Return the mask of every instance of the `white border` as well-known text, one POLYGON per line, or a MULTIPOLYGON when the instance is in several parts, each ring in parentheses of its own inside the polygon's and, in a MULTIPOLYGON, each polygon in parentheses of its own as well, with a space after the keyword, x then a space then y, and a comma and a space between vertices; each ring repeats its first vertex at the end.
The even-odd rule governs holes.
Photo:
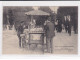
POLYGON ((3 4, 3 6, 75 6, 79 5, 79 1, 5 1, 1 4, 3 4))
POLYGON ((0 57, 2 53, 2 2, 0 2, 0 57))
MULTIPOLYGON (((78 16, 80 16, 80 13, 79 10, 80 10, 80 1, 3 1, 2 4, 0 3, 1 5, 0 5, 0 12, 2 12, 2 8, 3 6, 78 6, 79 9, 78 9, 78 16)), ((40 59, 39 57, 42 57, 43 59, 47 58, 48 59, 48 58, 52 58, 53 59, 53 58, 57 58, 58 57, 60 58, 63 57, 63 56, 66 57, 66 56, 73 56, 74 57, 74 56, 77 56, 77 55, 54 55, 54 56, 53 55, 35 55, 35 56, 34 55, 27 55, 27 56, 26 55, 3 55, 3 56, 1 55, 1 58, 5 57, 5 58, 13 58, 13 56, 16 58, 27 58, 27 59, 31 59, 31 56, 32 58, 39 58, 40 59)), ((78 32, 79 35, 78 35, 78 52, 79 54, 78 55, 80 55, 80 41, 79 40, 80 39, 80 33, 78 32)), ((0 14, 0 24, 1 24, 0 26, 0 33, 2 33, 1 29, 2 30, 2 27, 1 26, 2 26, 2 14, 0 14)), ((80 27, 79 27, 80 26, 80 23, 79 22, 80 22, 79 20, 80 20, 80 17, 78 17, 78 27, 79 27, 78 29, 78 31, 80 31, 80 29, 79 29, 80 27)), ((0 43, 2 42, 2 37, 1 34, 0 34, 0 43)), ((0 44, 0 47, 1 49, 3 48, 1 47, 2 45, 0 44)), ((2 51, 0 50, 0 51, 2 51)), ((1 52, 0 52, 1 53, 1 52)))

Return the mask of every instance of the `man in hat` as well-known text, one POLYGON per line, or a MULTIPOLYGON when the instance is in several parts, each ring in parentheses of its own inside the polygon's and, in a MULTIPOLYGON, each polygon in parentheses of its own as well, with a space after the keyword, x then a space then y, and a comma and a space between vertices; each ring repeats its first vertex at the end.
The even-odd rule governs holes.
POLYGON ((50 54, 50 52, 53 53, 53 38, 55 35, 54 29, 55 31, 54 27, 55 28, 53 23, 51 21, 51 17, 49 17, 49 18, 46 22, 45 27, 44 27, 46 35, 47 46, 47 50, 50 54))

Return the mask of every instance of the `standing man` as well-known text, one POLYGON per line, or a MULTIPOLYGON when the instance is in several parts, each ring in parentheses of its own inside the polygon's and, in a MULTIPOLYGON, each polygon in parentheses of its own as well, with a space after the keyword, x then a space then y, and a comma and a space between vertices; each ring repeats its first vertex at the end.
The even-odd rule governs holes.
POLYGON ((58 32, 62 32, 62 24, 61 20, 58 20, 58 32))
POLYGON ((71 21, 69 21, 68 26, 68 31, 70 37, 71 35, 71 21))
POLYGON ((9 30, 12 30, 12 28, 14 24, 14 19, 13 12, 10 8, 10 10, 8 10, 8 16, 10 27, 9 25, 9 30))
POLYGON ((19 35, 23 34, 24 28, 23 29, 24 21, 21 21, 20 23, 20 27, 19 25, 17 29, 17 33, 19 40, 19 47, 21 47, 21 36, 19 35))
POLYGON ((68 20, 68 32, 71 37, 71 19, 69 15, 67 16, 68 20))
POLYGON ((63 16, 65 17, 64 23, 66 34, 68 31, 68 21, 67 16, 63 16))
POLYGON ((44 27, 46 35, 47 46, 47 50, 50 54, 50 52, 53 53, 53 38, 55 35, 55 31, 54 33, 55 28, 53 23, 51 21, 51 17, 49 17, 49 18, 46 22, 45 27, 44 27))
POLYGON ((66 33, 68 32, 68 20, 65 20, 65 24, 64 22, 66 33))

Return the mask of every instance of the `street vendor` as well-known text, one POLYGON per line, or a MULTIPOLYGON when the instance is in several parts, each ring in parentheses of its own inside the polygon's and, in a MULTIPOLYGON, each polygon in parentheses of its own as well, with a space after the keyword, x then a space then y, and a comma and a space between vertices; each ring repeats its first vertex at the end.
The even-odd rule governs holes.
POLYGON ((46 35, 47 47, 47 52, 50 53, 50 52, 53 53, 53 39, 55 35, 54 29, 54 25, 51 21, 51 17, 50 16, 46 22, 45 21, 44 28, 46 35))
POLYGON ((34 18, 30 23, 30 28, 35 28, 36 23, 34 18))
POLYGON ((17 31, 17 35, 19 39, 19 47, 21 47, 21 36, 19 35, 23 34, 24 30, 24 21, 21 21, 20 24, 20 26, 18 26, 17 31))

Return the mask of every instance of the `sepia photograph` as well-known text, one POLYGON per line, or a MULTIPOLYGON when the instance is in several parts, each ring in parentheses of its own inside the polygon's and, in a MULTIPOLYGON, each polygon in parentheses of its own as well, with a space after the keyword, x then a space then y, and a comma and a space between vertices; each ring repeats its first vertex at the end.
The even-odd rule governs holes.
POLYGON ((2 54, 78 54, 78 6, 3 6, 3 23, 2 28, 3 26, 2 35, 3 35, 2 38, 2 54))

